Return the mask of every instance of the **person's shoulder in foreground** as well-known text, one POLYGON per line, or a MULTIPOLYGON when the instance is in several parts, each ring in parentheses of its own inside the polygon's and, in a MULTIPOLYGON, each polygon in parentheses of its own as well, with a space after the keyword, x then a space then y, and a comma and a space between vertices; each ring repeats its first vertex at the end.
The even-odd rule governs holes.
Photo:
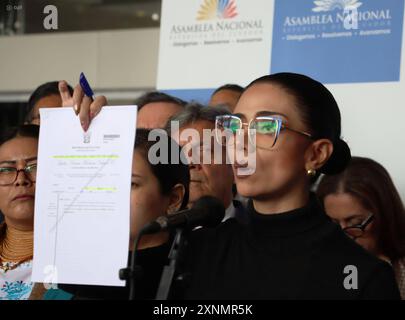
POLYGON ((200 229, 193 232, 190 237, 186 266, 186 270, 191 276, 184 295, 185 299, 348 299, 352 300, 363 299, 400 299, 400 297, 393 270, 389 264, 373 256, 344 234, 340 228, 328 218, 316 201, 312 200, 307 213, 297 212, 284 214, 277 217, 260 217, 256 221, 254 215, 250 225, 242 225, 232 218, 212 229, 200 229), (290 219, 293 224, 296 215, 302 215, 304 221, 307 214, 311 222, 301 229, 296 229, 295 233, 283 234, 277 230, 284 222, 280 220, 290 219), (269 226, 269 233, 262 232, 269 226))

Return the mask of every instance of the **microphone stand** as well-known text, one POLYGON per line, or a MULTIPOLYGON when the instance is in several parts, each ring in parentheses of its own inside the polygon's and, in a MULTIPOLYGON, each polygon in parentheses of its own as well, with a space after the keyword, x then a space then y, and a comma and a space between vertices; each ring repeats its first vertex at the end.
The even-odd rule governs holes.
POLYGON ((135 300, 135 290, 136 286, 135 284, 137 280, 141 278, 143 274, 142 267, 136 263, 137 252, 140 239, 144 234, 144 230, 141 230, 135 240, 133 250, 131 253, 131 257, 130 266, 128 266, 119 270, 119 277, 121 280, 125 280, 130 290, 129 296, 129 300, 135 300))
POLYGON ((182 261, 182 254, 187 244, 187 239, 185 234, 185 230, 181 228, 177 228, 176 232, 168 258, 170 263, 163 268, 161 279, 158 288, 156 296, 156 300, 166 300, 170 299, 170 295, 173 284, 173 280, 176 281, 176 285, 181 281, 185 281, 185 275, 180 273, 179 272, 179 266, 182 261), (176 278, 175 276, 178 274, 176 278))
POLYGON ((126 281, 129 285, 130 291, 129 300, 135 300, 136 280, 142 276, 142 267, 136 264, 137 251, 140 238, 146 234, 150 234, 164 230, 169 229, 174 226, 184 226, 184 229, 180 227, 176 229, 176 233, 169 255, 169 265, 164 267, 156 296, 157 300, 167 300, 170 296, 174 280, 177 287, 180 283, 184 286, 189 275, 179 271, 179 267, 182 262, 182 254, 187 244, 187 239, 186 234, 193 225, 196 226, 202 225, 208 227, 219 224, 223 218, 225 210, 221 201, 214 197, 208 196, 204 196, 194 204, 192 209, 184 210, 171 218, 162 216, 142 228, 134 242, 131 262, 129 266, 120 270, 119 275, 120 279, 126 281), (193 214, 190 213, 194 210, 193 214))
MULTIPOLYGON (((165 300, 169 299, 169 296, 173 282, 173 278, 175 281, 180 281, 184 280, 184 275, 181 274, 175 279, 174 278, 181 262, 182 254, 187 243, 185 233, 187 232, 182 228, 177 228, 176 232, 168 257, 169 263, 163 270, 159 286, 157 291, 156 300, 165 300)), ((129 300, 136 300, 135 294, 136 286, 136 282, 142 277, 143 273, 142 267, 136 262, 139 241, 142 236, 149 233, 147 229, 143 228, 138 235, 134 242, 134 247, 131 256, 130 266, 120 269, 119 276, 121 280, 125 280, 130 289, 129 300)))

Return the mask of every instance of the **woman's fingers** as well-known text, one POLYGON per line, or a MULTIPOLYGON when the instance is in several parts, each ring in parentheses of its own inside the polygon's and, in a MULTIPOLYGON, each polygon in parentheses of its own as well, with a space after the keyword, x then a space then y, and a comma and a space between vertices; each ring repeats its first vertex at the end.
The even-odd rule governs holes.
POLYGON ((84 131, 87 131, 89 127, 91 122, 94 118, 101 110, 103 106, 107 105, 107 101, 105 97, 106 96, 97 96, 94 100, 86 96, 85 95, 80 106, 80 111, 79 116, 82 127, 84 131))
POLYGON ((84 131, 87 131, 90 125, 90 105, 92 104, 93 100, 90 98, 86 96, 84 96, 81 102, 79 109, 80 109, 79 116, 80 122, 82 127, 84 131))
POLYGON ((103 106, 107 105, 107 100, 105 96, 98 96, 93 99, 89 97, 85 96, 84 92, 80 84, 76 85, 73 92, 73 97, 69 92, 66 81, 59 81, 59 90, 62 101, 62 106, 66 107, 69 106, 69 107, 73 106, 75 114, 79 116, 80 122, 82 127, 84 131, 87 131, 90 125, 91 120, 100 112, 103 106))
POLYGON ((73 99, 69 91, 67 82, 63 80, 58 83, 58 86, 59 92, 62 102, 62 107, 71 107, 73 104, 73 99))
POLYGON ((75 86, 73 94, 73 107, 76 114, 77 116, 80 112, 81 106, 84 95, 84 93, 80 85, 79 84, 75 86))
POLYGON ((96 96, 92 104, 90 106, 90 121, 101 111, 102 107, 107 105, 107 100, 105 96, 96 96))

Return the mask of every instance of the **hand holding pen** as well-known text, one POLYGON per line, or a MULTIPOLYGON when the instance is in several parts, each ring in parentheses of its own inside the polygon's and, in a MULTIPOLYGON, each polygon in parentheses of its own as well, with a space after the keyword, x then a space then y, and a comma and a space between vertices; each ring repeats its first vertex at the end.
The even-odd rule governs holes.
POLYGON ((107 100, 105 96, 95 96, 86 78, 82 72, 80 75, 79 84, 76 85, 74 89, 73 96, 69 94, 66 81, 59 81, 59 90, 62 101, 62 107, 69 107, 73 106, 75 112, 79 117, 81 125, 84 131, 87 131, 93 118, 98 114, 103 106, 107 105, 107 100))

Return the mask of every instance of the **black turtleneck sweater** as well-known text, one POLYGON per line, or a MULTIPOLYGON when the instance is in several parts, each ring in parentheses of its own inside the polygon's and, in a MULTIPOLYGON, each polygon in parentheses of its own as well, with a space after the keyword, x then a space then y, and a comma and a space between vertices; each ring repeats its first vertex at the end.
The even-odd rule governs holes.
POLYGON ((310 202, 306 207, 280 214, 265 215, 258 213, 250 202, 248 208, 250 225, 242 225, 232 218, 213 229, 201 229, 192 233, 186 256, 185 270, 191 274, 185 294, 185 299, 400 299, 393 271, 389 264, 378 259, 369 253, 344 234, 340 227, 332 222, 323 211, 315 196, 311 195, 310 202), (345 278, 355 274, 344 274, 345 266, 356 266, 358 274, 358 288, 349 290, 344 287, 345 278))

